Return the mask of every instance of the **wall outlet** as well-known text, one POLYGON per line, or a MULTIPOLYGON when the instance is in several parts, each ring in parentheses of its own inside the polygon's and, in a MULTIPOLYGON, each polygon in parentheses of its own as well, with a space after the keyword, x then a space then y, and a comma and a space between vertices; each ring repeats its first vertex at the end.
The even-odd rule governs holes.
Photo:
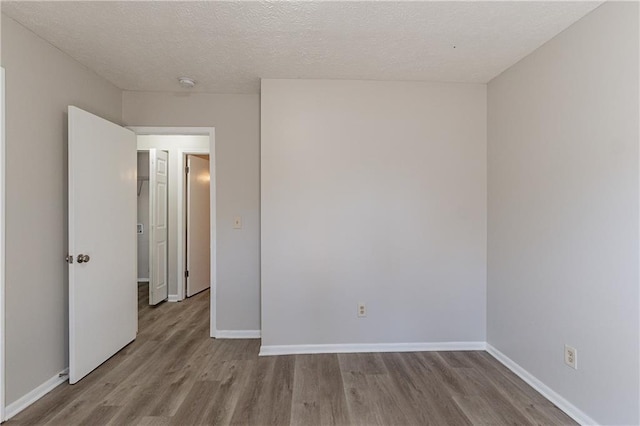
POLYGON ((241 216, 235 216, 234 219, 233 225, 233 229, 242 229, 242 220, 241 216))
POLYGON ((565 345, 564 348, 564 358, 565 364, 572 368, 577 369, 577 350, 571 346, 565 345))
POLYGON ((366 317, 367 315, 366 308, 366 304, 362 303, 358 303, 357 308, 357 316, 360 317, 366 317))

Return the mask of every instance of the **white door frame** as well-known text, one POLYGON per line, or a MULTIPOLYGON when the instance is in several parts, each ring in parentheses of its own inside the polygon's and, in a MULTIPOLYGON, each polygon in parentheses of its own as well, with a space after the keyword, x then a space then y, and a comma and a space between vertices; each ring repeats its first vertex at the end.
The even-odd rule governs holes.
POLYGON ((4 68, 0 67, 0 421, 5 421, 5 175, 5 76, 5 72, 4 68))
MULTIPOLYGON (((133 131, 138 135, 203 135, 209 137, 209 151, 190 149, 182 150, 178 152, 181 170, 184 170, 186 154, 208 154, 210 159, 210 248, 210 336, 215 338, 216 322, 216 286, 217 278, 216 255, 216 176, 215 141, 215 128, 211 127, 162 127, 128 126, 127 128, 133 131)), ((185 270, 185 233, 181 232, 181 236, 177 242, 177 248, 178 292, 178 300, 183 300, 185 296, 185 276, 180 272, 185 270)), ((179 184, 177 190, 177 202, 179 207, 177 211, 177 222, 181 228, 185 230, 186 220, 184 212, 185 196, 185 173, 179 173, 179 184)))

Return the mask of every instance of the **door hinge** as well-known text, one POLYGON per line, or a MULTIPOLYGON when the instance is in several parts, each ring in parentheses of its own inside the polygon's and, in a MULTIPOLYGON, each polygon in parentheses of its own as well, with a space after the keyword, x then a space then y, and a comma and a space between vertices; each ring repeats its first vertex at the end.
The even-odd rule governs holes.
POLYGON ((73 264, 73 255, 66 255, 65 259, 67 263, 72 264, 73 264))
POLYGON ((188 278, 189 276, 189 271, 185 271, 185 278, 188 278))
POLYGON ((188 166, 186 166, 185 169, 186 174, 188 174, 190 171, 190 167, 188 166))

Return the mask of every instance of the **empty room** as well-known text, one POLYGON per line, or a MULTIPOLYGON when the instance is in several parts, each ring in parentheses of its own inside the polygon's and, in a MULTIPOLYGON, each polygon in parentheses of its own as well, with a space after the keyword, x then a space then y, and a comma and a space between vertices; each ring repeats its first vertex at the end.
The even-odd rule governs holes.
POLYGON ((0 421, 15 425, 640 425, 640 3, 631 1, 11 1, 0 1, 0 421))

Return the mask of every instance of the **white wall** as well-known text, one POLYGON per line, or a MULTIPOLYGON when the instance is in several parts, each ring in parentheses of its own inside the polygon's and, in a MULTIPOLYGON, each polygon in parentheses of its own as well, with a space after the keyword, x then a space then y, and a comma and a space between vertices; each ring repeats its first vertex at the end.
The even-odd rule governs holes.
POLYGON ((178 253, 178 242, 185 229, 178 219, 178 210, 181 209, 184 215, 184 205, 179 202, 178 197, 179 188, 184 181, 181 177, 183 173, 182 165, 184 154, 192 152, 208 152, 210 147, 209 136, 189 135, 138 135, 138 150, 147 150, 154 148, 168 152, 168 253, 169 295, 178 295, 178 283, 182 283, 181 276, 184 270, 179 270, 177 261, 179 254, 184 260, 184 250, 178 253))
POLYGON ((638 3, 608 3, 603 5, 495 79, 488 85, 488 236, 488 342, 600 424, 638 424, 639 379, 638 204, 639 178, 638 3), (563 364, 563 344, 577 348, 578 371, 563 364))
POLYGON ((149 225, 150 221, 149 202, 149 156, 148 152, 139 152, 137 160, 138 186, 137 211, 138 223, 143 225, 143 233, 138 235, 138 245, 137 249, 138 263, 138 278, 148 280, 150 276, 149 273, 149 225), (142 176, 145 180, 139 180, 142 176))
POLYGON ((2 64, 6 70, 6 340, 6 403, 10 404, 68 367, 67 347, 68 289, 67 265, 64 261, 67 245, 67 105, 74 105, 116 122, 121 120, 121 91, 82 66, 11 19, 2 14, 2 64))
POLYGON ((310 80, 263 80, 261 97, 262 325, 263 346, 316 344, 440 342, 485 341, 486 233, 486 85, 473 84, 419 83, 310 80), (357 302, 365 302, 369 309, 367 319, 356 318, 357 302))
POLYGON ((260 150, 259 137, 259 95, 171 94, 167 93, 123 92, 123 119, 127 125, 140 126, 188 126, 215 127, 216 137, 216 187, 217 221, 216 225, 217 239, 217 329, 222 330, 260 330, 259 233, 259 154, 260 150), (237 215, 242 216, 243 226, 242 230, 233 229, 233 218, 237 215))

